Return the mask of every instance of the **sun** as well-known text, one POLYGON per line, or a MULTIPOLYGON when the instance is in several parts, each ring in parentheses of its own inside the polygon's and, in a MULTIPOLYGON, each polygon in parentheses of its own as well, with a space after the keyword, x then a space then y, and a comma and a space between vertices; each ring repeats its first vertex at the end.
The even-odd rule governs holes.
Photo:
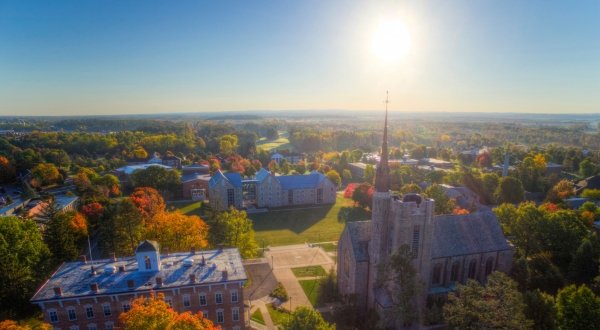
POLYGON ((387 62, 395 62, 401 60, 409 51, 411 47, 411 38, 408 30, 401 20, 387 20, 379 23, 375 29, 372 39, 371 49, 375 56, 380 60, 387 62))

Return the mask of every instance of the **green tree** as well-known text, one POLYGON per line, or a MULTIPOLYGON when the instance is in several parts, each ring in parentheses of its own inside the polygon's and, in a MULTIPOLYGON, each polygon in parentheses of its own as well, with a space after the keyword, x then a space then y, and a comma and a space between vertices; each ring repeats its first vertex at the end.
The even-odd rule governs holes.
POLYGON ((538 290, 533 291, 529 291, 524 294, 524 301, 526 306, 525 313, 526 318, 533 321, 534 329, 545 330, 553 330, 557 329, 556 318, 556 309, 554 297, 538 290))
POLYGON ((422 190, 419 185, 412 183, 408 184, 406 184, 401 187, 400 192, 400 193, 405 194, 412 193, 416 193, 418 194, 422 192, 422 190))
POLYGON ((334 330, 335 326, 326 322, 323 318, 320 313, 313 309, 307 307, 301 306, 296 309, 290 316, 290 318, 281 326, 285 330, 334 330))
POLYGON ((212 245, 224 244, 225 246, 238 247, 243 258, 251 258, 256 256, 258 246, 255 239, 255 234, 252 221, 248 218, 246 212, 232 208, 228 211, 217 213, 210 222, 209 239, 212 245))
POLYGON ((517 208, 512 204, 505 203, 493 209, 493 211, 496 215, 502 227, 503 231, 506 235, 511 235, 511 228, 516 220, 517 216, 517 208))
POLYGON ((373 165, 369 164, 367 164, 365 169, 364 172, 364 182, 366 182, 370 184, 372 184, 374 179, 375 173, 375 171, 373 165))
POLYGON ((164 193, 169 192, 173 194, 178 191, 181 183, 179 174, 176 171, 157 166, 151 166, 144 170, 136 170, 130 177, 131 184, 134 188, 141 187, 152 187, 164 193))
POLYGON ((227 134, 229 135, 224 135, 220 137, 219 142, 219 152, 224 155, 229 155, 233 153, 237 150, 238 144, 238 136, 234 134, 227 134))
POLYGON ((599 259, 598 248, 593 246, 589 238, 584 238, 574 255, 569 268, 568 278, 575 283, 590 283, 592 279, 598 275, 599 259))
POLYGON ((83 217, 75 212, 59 212, 53 216, 47 224, 44 234, 44 239, 52 253, 53 259, 55 263, 74 260, 80 255, 82 243, 87 233, 87 226, 83 217), (82 220, 85 227, 82 229, 82 220))
POLYGON ((34 185, 32 181, 32 185, 37 186, 44 186, 56 183, 62 178, 58 169, 54 164, 48 163, 40 163, 34 167, 31 171, 32 176, 35 181, 34 185))
POLYGON ((525 306, 522 295, 517 288, 517 284, 505 274, 498 272, 494 272, 488 277, 488 281, 485 287, 473 280, 468 280, 466 285, 458 285, 456 292, 449 293, 448 300, 443 309, 444 319, 450 329, 530 329, 533 323, 525 317, 525 306))
POLYGON ((513 177, 508 176, 500 179, 499 183, 494 195, 495 198, 498 203, 519 203, 523 201, 525 192, 522 183, 517 179, 513 177))
POLYGON ((99 226, 104 251, 108 253, 115 252, 120 255, 132 255, 137 245, 141 241, 144 228, 143 223, 143 218, 134 203, 128 197, 111 205, 109 215, 99 226))
POLYGON ((435 201, 435 209, 434 211, 436 215, 445 214, 451 214, 454 208, 455 204, 454 200, 449 199, 444 189, 441 185, 437 184, 433 184, 425 190, 424 194, 435 201))
POLYGON ((560 329, 569 330, 587 330, 600 329, 600 299, 585 285, 578 287, 573 284, 562 289, 558 294, 556 300, 557 320, 560 329))
POLYGON ((493 203, 495 202, 494 194, 498 186, 500 181, 500 177, 495 173, 486 173, 481 176, 483 187, 483 189, 486 195, 488 202, 493 203))
POLYGON ((600 199, 600 189, 584 189, 584 190, 581 195, 581 197, 587 198, 595 201, 599 201, 600 199))
POLYGON ((579 167, 579 173, 582 177, 586 178, 594 175, 598 172, 598 168, 590 158, 585 158, 584 160, 580 162, 579 167))
POLYGON ((348 182, 352 180, 352 174, 350 170, 346 169, 344 169, 342 173, 342 178, 344 182, 348 182))
POLYGON ((327 178, 337 187, 339 187, 341 184, 341 178, 338 172, 332 169, 326 173, 327 178))
POLYGON ((0 217, 0 318, 12 318, 23 315, 32 309, 29 300, 33 294, 39 281, 47 275, 50 266, 48 262, 50 253, 35 222, 30 220, 13 217, 0 217))

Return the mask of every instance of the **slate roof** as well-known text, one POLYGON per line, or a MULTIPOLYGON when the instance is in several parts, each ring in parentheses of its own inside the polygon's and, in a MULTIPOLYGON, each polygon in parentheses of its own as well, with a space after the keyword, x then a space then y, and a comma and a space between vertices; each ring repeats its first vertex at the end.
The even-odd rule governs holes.
POLYGON ((159 246, 157 242, 155 241, 149 240, 145 240, 140 244, 139 244, 135 251, 136 253, 141 252, 158 252, 159 250, 159 246))
POLYGON ((255 178, 257 181, 261 181, 267 178, 270 174, 270 172, 264 168, 262 168, 255 174, 255 178))
POLYGON ((64 298, 74 298, 90 296, 111 295, 125 293, 140 293, 160 289, 165 289, 217 283, 246 281, 247 277, 239 251, 233 247, 229 249, 200 251, 195 254, 189 252, 181 253, 173 253, 161 256, 162 269, 158 271, 137 271, 138 265, 135 256, 123 258, 118 258, 116 262, 111 259, 96 260, 92 263, 85 263, 81 261, 63 263, 58 269, 36 293, 30 301, 34 303, 64 298), (55 296, 54 287, 60 287, 62 291, 62 296, 55 296), (95 294, 91 289, 90 284, 98 284, 99 291, 95 294), (158 286, 155 281, 157 277, 162 278, 162 285, 158 286), (193 260, 191 266, 184 266, 186 260, 193 260), (128 283, 131 279, 134 283, 134 288, 129 288, 128 283), (97 271, 96 275, 91 275, 91 266, 97 271), (191 282, 190 277, 193 273, 195 277, 195 283, 191 282), (124 266, 126 270, 122 272, 118 270, 120 266, 124 266), (206 260, 204 265, 201 261, 203 256, 206 260), (108 270, 113 267, 117 269, 113 272, 108 270))
POLYGON ((219 170, 212 176, 212 177, 209 181, 209 187, 213 187, 217 184, 222 180, 226 180, 232 184, 235 188, 241 188, 242 186, 242 178, 240 174, 236 172, 232 172, 224 173, 219 170))
POLYGON ((222 170, 217 170, 217 172, 213 175, 209 181, 209 187, 213 187, 217 184, 222 180, 227 180, 227 179, 221 171, 222 170))
POLYGON ((277 177, 281 185, 282 189, 286 190, 295 189, 307 189, 316 188, 325 177, 324 175, 318 172, 313 172, 308 175, 293 175, 281 176, 277 177))
POLYGON ((494 213, 490 211, 484 211, 482 212, 476 212, 466 215, 450 215, 436 216, 434 219, 435 223, 432 246, 432 258, 442 258, 446 257, 498 251, 511 249, 502 231, 498 221, 494 213))
POLYGON ((183 183, 191 181, 198 180, 210 181, 211 178, 210 175, 206 174, 191 173, 189 174, 185 174, 181 176, 181 182, 183 183))
POLYGON ((371 235, 371 230, 372 224, 371 219, 367 221, 360 221, 348 222, 346 225, 346 229, 349 233, 354 254, 355 258, 357 262, 365 261, 369 260, 368 246, 371 235))

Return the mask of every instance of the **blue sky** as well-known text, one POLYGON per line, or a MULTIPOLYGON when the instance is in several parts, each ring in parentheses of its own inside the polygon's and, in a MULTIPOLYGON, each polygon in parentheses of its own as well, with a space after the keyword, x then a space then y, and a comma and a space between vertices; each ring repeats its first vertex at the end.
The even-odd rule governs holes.
POLYGON ((380 109, 386 90, 390 91, 392 111, 454 111, 568 113, 600 112, 600 1, 509 0, 455 1, 446 0, 426 1, 168 1, 16 1, 0 0, 0 115, 51 115, 226 111, 235 110, 338 109, 357 110, 380 109), (400 58, 382 60, 373 53, 371 45, 377 27, 383 21, 400 21, 412 40, 410 50, 400 58))

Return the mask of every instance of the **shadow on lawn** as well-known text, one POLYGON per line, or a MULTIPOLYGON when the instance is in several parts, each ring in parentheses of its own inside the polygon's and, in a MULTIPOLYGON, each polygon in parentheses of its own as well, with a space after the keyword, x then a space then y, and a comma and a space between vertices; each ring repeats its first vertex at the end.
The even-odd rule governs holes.
POLYGON ((344 223, 349 222, 365 220, 369 220, 371 217, 371 213, 363 208, 357 207, 341 207, 338 216, 338 222, 344 223))
POLYGON ((274 209, 267 213, 255 214, 249 216, 253 221, 254 231, 279 230, 287 229, 297 234, 302 233, 313 226, 317 223, 324 220, 334 205, 330 205, 316 208, 298 209, 274 209))

